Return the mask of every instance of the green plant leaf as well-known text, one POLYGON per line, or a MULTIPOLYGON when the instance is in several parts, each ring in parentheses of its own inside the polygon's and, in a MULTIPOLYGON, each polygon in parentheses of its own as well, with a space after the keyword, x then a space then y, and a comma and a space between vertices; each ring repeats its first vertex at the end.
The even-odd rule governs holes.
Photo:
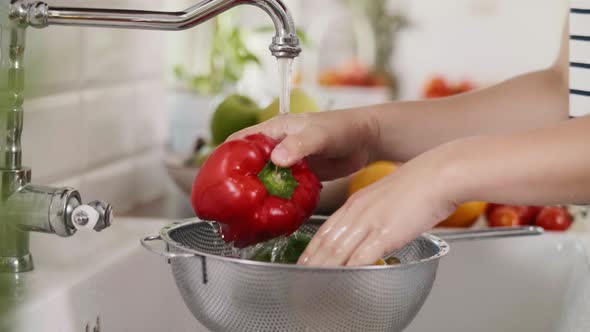
POLYGON ((237 82, 243 74, 245 67, 249 64, 261 65, 260 60, 248 48, 244 40, 244 33, 240 27, 234 25, 230 16, 221 18, 218 16, 215 20, 211 50, 209 57, 209 74, 191 77, 182 66, 175 66, 173 70, 176 78, 186 83, 196 92, 202 94, 208 94, 221 92, 226 84, 237 82))
POLYGON ((213 83, 209 76, 202 75, 200 76, 195 76, 191 79, 190 83, 192 88, 198 92, 198 93, 207 94, 208 94, 214 91, 213 83))
POLYGON ((254 30, 253 31, 257 33, 261 33, 274 32, 275 30, 274 26, 268 26, 264 25, 266 26, 261 26, 254 28, 254 30))
POLYGON ((184 69, 182 65, 175 65, 173 69, 175 77, 180 80, 183 80, 185 76, 185 74, 184 69))
POLYGON ((241 59, 243 63, 247 63, 251 62, 255 63, 259 65, 261 64, 260 60, 254 54, 247 51, 244 54, 240 55, 240 59, 241 59))
POLYGON ((231 82, 235 82, 239 80, 239 78, 240 74, 236 72, 238 71, 242 72, 241 71, 234 68, 231 67, 233 66, 226 66, 224 72, 224 78, 227 80, 231 82))
POLYGON ((296 31, 298 37, 303 45, 307 46, 311 46, 311 42, 308 37, 304 30, 297 28, 296 31))

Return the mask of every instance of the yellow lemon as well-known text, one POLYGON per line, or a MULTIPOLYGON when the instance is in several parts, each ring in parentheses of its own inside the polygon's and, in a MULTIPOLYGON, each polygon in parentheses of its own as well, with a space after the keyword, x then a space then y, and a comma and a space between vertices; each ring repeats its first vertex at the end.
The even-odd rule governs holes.
POLYGON ((454 213, 445 220, 438 225, 440 227, 468 227, 472 226, 475 222, 485 211, 487 206, 487 202, 468 202, 458 206, 454 213))
POLYGON ((387 265, 386 261, 381 258, 380 258, 373 264, 376 265, 387 265))
MULTIPOLYGON (((290 102, 290 113, 295 114, 310 112, 319 112, 320 108, 316 102, 300 88, 296 88, 291 91, 290 102)), ((275 98, 273 102, 258 114, 258 121, 263 122, 268 120, 278 115, 280 106, 279 99, 275 98)))
POLYGON ((349 187, 348 194, 350 196, 356 192, 376 182, 382 178, 395 171, 398 167, 395 162, 387 161, 379 161, 369 165, 355 174, 351 180, 349 187))

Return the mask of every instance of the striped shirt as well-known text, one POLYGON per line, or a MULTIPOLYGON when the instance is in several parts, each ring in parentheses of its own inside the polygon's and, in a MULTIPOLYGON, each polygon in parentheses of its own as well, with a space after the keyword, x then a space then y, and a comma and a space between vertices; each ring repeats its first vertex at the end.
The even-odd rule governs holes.
POLYGON ((570 5, 570 21, 569 60, 570 86, 570 107, 569 111, 571 117, 579 117, 590 113, 590 0, 571 0, 570 5))

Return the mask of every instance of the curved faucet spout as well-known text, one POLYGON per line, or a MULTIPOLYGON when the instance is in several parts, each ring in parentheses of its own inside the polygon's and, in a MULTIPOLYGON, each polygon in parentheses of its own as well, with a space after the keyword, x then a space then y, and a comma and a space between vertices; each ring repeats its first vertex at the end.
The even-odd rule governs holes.
POLYGON ((57 7, 40 1, 30 2, 23 0, 17 0, 12 5, 11 15, 13 20, 20 24, 40 28, 52 25, 82 26, 99 27, 162 30, 185 30, 200 24, 238 5, 252 5, 262 9, 270 16, 276 29, 276 33, 270 46, 271 53, 278 58, 286 57, 291 58, 298 56, 301 50, 294 23, 291 14, 282 0, 205 0, 183 11, 175 12, 91 8, 57 7))

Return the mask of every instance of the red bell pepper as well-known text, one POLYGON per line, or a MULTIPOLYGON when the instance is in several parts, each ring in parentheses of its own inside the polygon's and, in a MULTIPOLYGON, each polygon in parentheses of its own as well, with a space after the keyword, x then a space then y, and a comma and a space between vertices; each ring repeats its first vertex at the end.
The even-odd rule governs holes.
POLYGON ((270 161, 270 154, 278 142, 271 138, 262 134, 254 134, 244 138, 227 142, 217 147, 198 172, 193 185, 191 200, 194 211, 199 218, 220 223, 223 240, 237 247, 243 247, 281 236, 289 235, 299 228, 311 215, 318 203, 321 184, 304 159, 290 168, 279 168, 270 161))

